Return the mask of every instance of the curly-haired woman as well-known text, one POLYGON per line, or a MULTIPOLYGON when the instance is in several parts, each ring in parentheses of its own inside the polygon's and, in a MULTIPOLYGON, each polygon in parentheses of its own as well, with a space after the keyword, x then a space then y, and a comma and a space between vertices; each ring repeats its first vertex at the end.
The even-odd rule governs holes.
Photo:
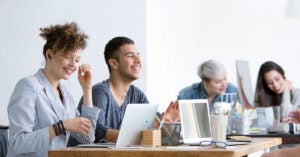
POLYGON ((70 135, 74 137, 79 141, 83 143, 91 143, 94 141, 95 125, 99 112, 99 108, 94 108, 92 103, 91 84, 92 75, 90 67, 88 64, 79 65, 83 49, 87 46, 86 39, 89 37, 80 30, 75 22, 60 25, 52 25, 48 27, 40 29, 41 31, 40 36, 46 40, 43 50, 43 55, 46 61, 44 68, 39 69, 34 75, 21 79, 15 87, 9 101, 8 110, 10 133, 9 146, 7 156, 24 156, 39 157, 48 156, 48 150, 61 148, 65 148, 70 135), (67 81, 74 72, 78 72, 78 79, 83 91, 83 102, 81 116, 77 110, 73 99, 69 91, 60 82, 62 79, 67 81))

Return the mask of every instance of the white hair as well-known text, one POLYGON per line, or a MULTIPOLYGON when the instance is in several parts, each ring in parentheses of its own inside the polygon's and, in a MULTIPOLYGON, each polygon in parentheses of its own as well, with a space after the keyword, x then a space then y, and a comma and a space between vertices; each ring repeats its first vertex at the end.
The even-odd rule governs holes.
POLYGON ((225 67, 219 62, 215 60, 208 60, 201 64, 198 68, 198 76, 203 80, 210 80, 217 77, 222 77, 227 75, 227 73, 225 67))

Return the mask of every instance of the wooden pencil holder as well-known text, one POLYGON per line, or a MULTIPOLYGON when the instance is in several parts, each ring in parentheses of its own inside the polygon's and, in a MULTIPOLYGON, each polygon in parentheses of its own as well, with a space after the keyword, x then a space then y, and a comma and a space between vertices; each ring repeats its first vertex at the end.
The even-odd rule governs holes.
POLYGON ((142 133, 142 143, 143 145, 154 146, 161 146, 161 130, 143 130, 142 133))

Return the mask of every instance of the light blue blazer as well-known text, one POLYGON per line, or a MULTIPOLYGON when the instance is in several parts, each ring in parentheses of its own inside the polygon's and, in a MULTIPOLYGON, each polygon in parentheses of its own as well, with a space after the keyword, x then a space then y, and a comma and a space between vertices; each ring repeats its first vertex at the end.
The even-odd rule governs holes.
POLYGON ((70 134, 82 143, 92 143, 94 140, 96 122, 99 112, 99 108, 89 108, 82 104, 82 112, 81 116, 90 119, 92 124, 92 128, 86 138, 78 134, 67 132, 66 136, 62 135, 54 137, 51 141, 49 138, 49 131, 48 127, 60 120, 72 119, 76 117, 80 116, 73 99, 71 95, 63 85, 59 84, 60 89, 63 97, 63 105, 43 73, 41 68, 37 73, 31 76, 21 79, 17 84, 12 94, 8 105, 9 129, 9 145, 7 157, 19 156, 42 157, 48 156, 48 150, 57 149, 66 147, 70 134))

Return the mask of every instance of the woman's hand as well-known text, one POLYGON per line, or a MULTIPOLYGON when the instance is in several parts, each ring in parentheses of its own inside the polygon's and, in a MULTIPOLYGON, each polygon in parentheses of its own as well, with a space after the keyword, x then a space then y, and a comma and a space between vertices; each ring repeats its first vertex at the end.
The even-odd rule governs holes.
POLYGON ((84 136, 87 136, 92 126, 92 125, 89 119, 81 117, 76 118, 63 121, 65 129, 72 132, 78 133, 84 136))
POLYGON ((78 79, 80 83, 80 84, 82 87, 83 91, 85 91, 91 88, 92 79, 92 75, 91 66, 88 64, 81 64, 83 65, 79 66, 78 73, 78 79))
POLYGON ((93 107, 92 98, 92 89, 91 85, 92 79, 92 73, 90 65, 86 64, 84 64, 80 66, 78 72, 78 79, 82 87, 83 93, 83 103, 88 107, 93 107))
POLYGON ((288 116, 292 122, 299 123, 300 123, 300 109, 296 109, 298 110, 294 110, 290 112, 289 112, 288 116))
POLYGON ((292 87, 292 85, 291 81, 287 80, 284 80, 284 87, 283 85, 284 91, 290 91, 292 87))

